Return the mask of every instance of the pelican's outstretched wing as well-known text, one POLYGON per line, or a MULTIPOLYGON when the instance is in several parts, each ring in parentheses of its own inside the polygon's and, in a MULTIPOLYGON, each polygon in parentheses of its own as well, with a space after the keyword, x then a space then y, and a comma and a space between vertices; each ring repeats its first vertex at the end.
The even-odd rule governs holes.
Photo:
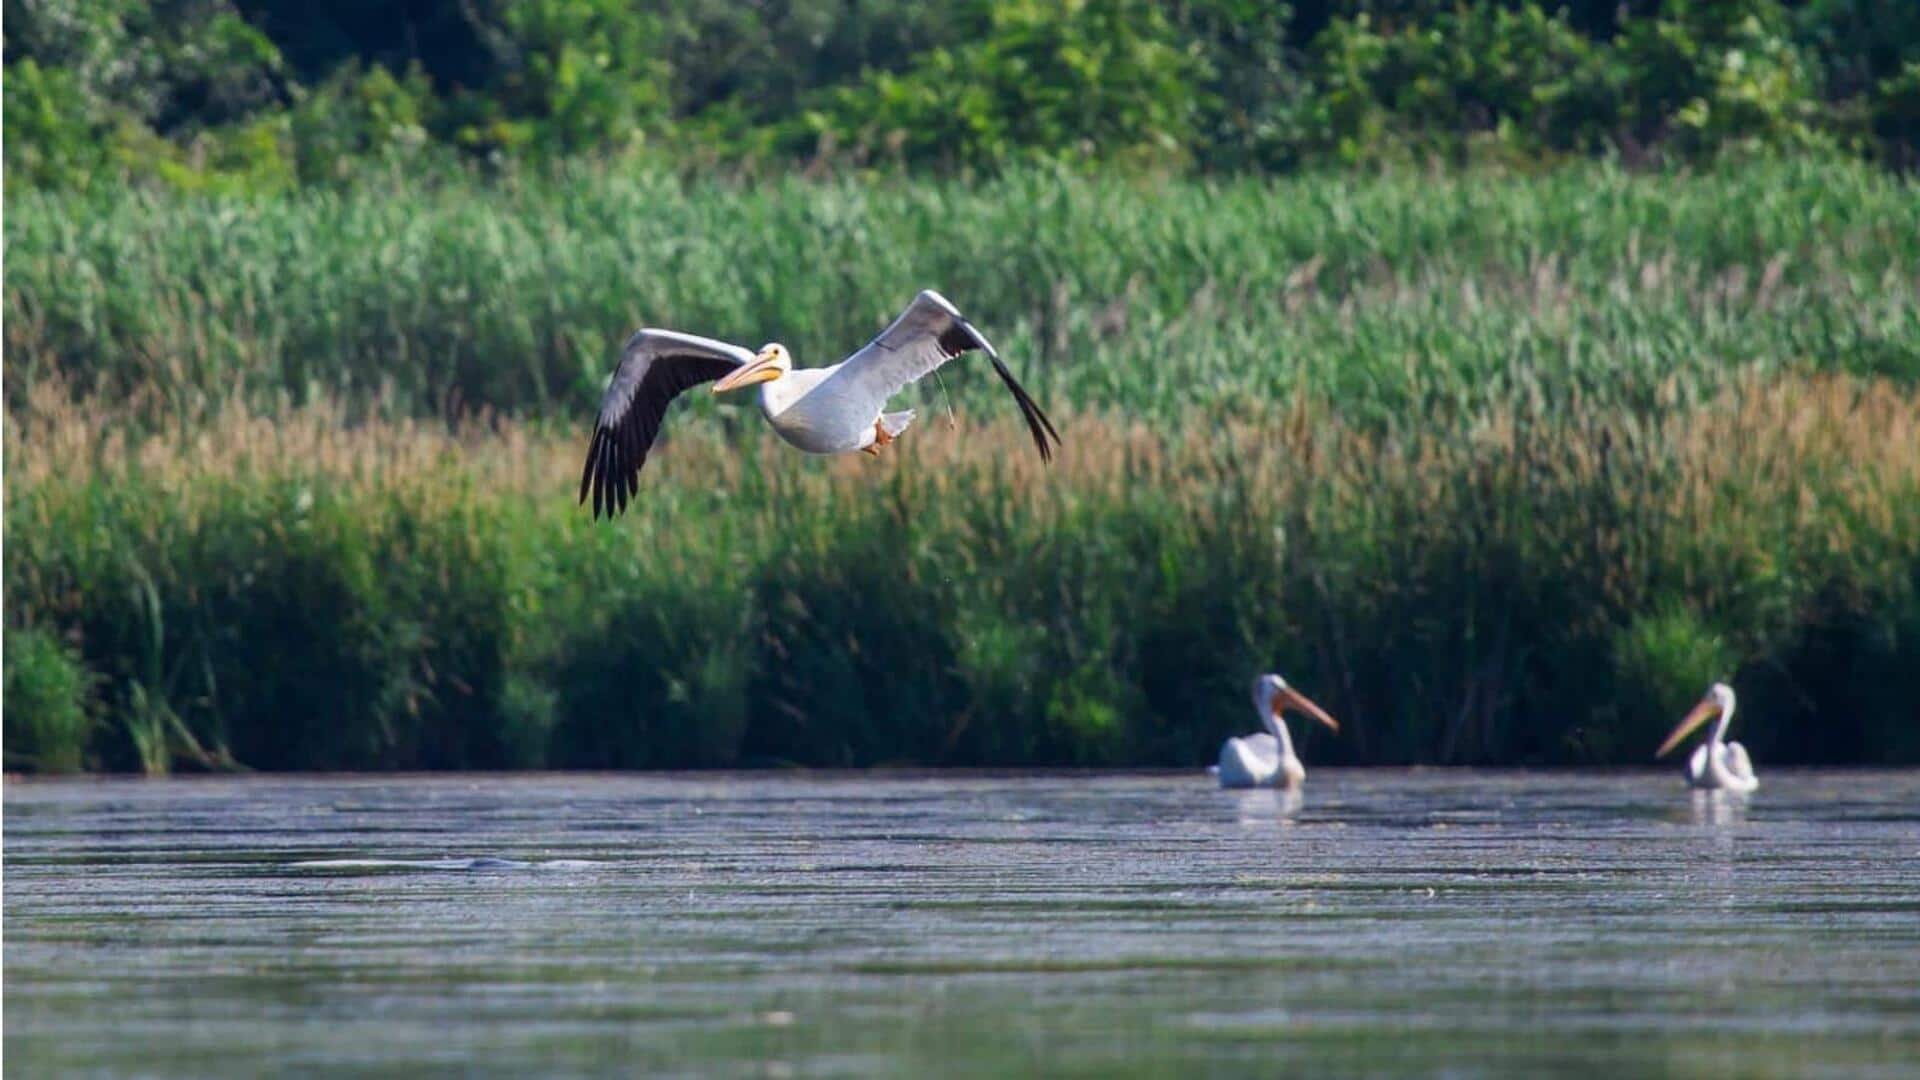
POLYGON ((1056 445, 1061 440, 1050 421, 1005 365, 989 342, 950 302, 933 290, 923 290, 887 328, 843 363, 842 369, 878 406, 907 386, 955 357, 977 349, 985 352, 1000 378, 1016 400, 1043 460, 1050 460, 1052 453, 1049 436, 1056 445))
POLYGON ((622 512, 638 486, 638 475, 673 398, 689 388, 715 380, 754 360, 754 353, 742 347, 698 336, 650 328, 637 331, 626 343, 621 361, 608 385, 588 449, 578 498, 584 503, 591 490, 595 517, 622 512))

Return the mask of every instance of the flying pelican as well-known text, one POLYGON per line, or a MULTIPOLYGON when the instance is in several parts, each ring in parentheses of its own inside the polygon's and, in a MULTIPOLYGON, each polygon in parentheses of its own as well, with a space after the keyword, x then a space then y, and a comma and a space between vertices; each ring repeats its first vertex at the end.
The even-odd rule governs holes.
POLYGON ((1274 786, 1290 790, 1302 785, 1306 770, 1295 753, 1281 710, 1291 707, 1314 718, 1335 732, 1339 730, 1337 722, 1316 704, 1288 686, 1278 674, 1263 674, 1254 681, 1253 702, 1266 732, 1227 739, 1222 746, 1216 772, 1222 788, 1240 788, 1274 786))
POLYGON ((1724 737, 1735 710, 1734 690, 1726 683, 1715 683, 1672 732, 1658 750, 1655 757, 1664 757, 1710 716, 1719 715, 1707 739, 1690 757, 1687 766, 1688 783, 1696 788, 1725 790, 1745 793, 1757 789, 1758 781, 1747 752, 1739 742, 1725 742, 1724 737))
POLYGON ((755 353, 737 345, 668 330, 642 328, 629 339, 604 396, 587 455, 579 496, 582 503, 592 494, 595 517, 622 512, 638 489, 638 475, 673 398, 694 386, 712 381, 715 395, 760 383, 761 410, 778 435, 800 450, 821 455, 863 451, 874 455, 900 435, 915 416, 912 411, 882 412, 888 398, 962 353, 983 350, 1019 407, 1043 460, 1049 460, 1059 437, 1048 418, 1010 372, 986 338, 940 293, 924 289, 891 324, 853 355, 830 367, 796 369, 785 346, 770 342, 755 353))

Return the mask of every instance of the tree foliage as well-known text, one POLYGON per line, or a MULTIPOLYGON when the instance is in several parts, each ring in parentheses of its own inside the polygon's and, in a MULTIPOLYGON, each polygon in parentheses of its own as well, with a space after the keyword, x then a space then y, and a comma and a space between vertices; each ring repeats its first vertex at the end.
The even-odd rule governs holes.
POLYGON ((1497 0, 966 0, 936 7, 899 0, 655 0, 414 0, 313 5, 274 0, 6 0, 6 164, 18 184, 77 187, 128 174, 189 186, 263 186, 335 181, 383 161, 541 165, 561 157, 642 155, 683 163, 813 162, 982 172, 1033 160, 1217 171, 1286 170, 1309 164, 1614 153, 1629 161, 1699 159, 1736 151, 1833 147, 1912 167, 1920 158, 1920 6, 1901 0, 1497 0))

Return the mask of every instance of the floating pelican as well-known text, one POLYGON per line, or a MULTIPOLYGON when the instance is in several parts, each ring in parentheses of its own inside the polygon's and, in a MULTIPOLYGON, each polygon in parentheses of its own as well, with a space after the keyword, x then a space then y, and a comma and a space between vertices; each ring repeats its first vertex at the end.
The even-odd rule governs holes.
POLYGON ((1288 686, 1278 674, 1263 674, 1256 679, 1253 689, 1253 703, 1267 732, 1227 739, 1222 746, 1216 772, 1222 788, 1242 788, 1274 786, 1289 790, 1298 787, 1305 779, 1305 769, 1296 754, 1281 711, 1288 707, 1303 712, 1337 732, 1338 723, 1316 704, 1288 686))
POLYGON ((1719 715, 1707 739, 1691 756, 1687 765, 1687 779, 1696 788, 1748 792, 1758 789, 1758 782, 1746 750, 1740 743, 1723 741, 1735 710, 1735 695, 1731 687, 1724 683, 1715 683, 1672 732, 1658 750, 1655 757, 1664 757, 1710 716, 1719 715))
POLYGON ((696 385, 713 381, 715 395, 761 383, 761 410, 778 435, 800 450, 820 455, 863 451, 873 455, 899 436, 915 416, 912 411, 882 412, 887 401, 900 390, 963 353, 983 350, 1017 403, 1043 460, 1049 460, 1059 436, 1044 413, 1009 371, 987 339, 941 294, 924 289, 891 324, 853 355, 828 368, 796 369, 784 345, 768 343, 757 354, 737 345, 667 330, 644 328, 630 338, 606 392, 589 447, 580 490, 581 503, 592 493, 595 517, 622 512, 638 489, 638 475, 673 398, 696 385))

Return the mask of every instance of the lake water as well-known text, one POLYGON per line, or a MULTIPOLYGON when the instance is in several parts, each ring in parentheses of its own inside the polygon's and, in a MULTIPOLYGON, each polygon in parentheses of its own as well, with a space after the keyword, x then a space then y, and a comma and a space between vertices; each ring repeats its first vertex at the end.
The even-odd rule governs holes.
POLYGON ((1202 774, 503 776, 14 782, 5 787, 5 1057, 10 1073, 199 1076, 280 1070, 540 1075, 588 1072, 785 1076, 1010 1072, 1475 1075, 1580 1067, 1705 1076, 1912 1076, 1920 1066, 1920 772, 1796 772, 1762 767, 1763 789, 1747 801, 1690 794, 1674 773, 1578 774, 1316 769, 1298 806, 1271 793, 1222 793, 1202 774))

